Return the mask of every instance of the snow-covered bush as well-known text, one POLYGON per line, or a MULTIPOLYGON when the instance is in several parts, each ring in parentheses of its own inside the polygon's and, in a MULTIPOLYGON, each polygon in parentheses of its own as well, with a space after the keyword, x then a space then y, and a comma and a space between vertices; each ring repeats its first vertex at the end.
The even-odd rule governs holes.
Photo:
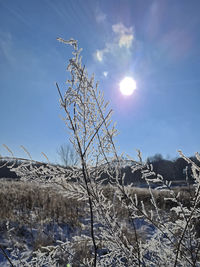
MULTIPOLYGON (((76 41, 72 39, 68 41, 58 38, 60 42, 71 45, 73 49, 73 57, 69 62, 67 70, 70 74, 70 78, 67 82, 67 89, 63 95, 57 83, 56 85, 60 98, 60 103, 65 115, 63 119, 71 135, 70 140, 79 156, 80 166, 65 168, 48 163, 42 165, 32 160, 29 153, 23 148, 31 159, 18 159, 13 156, 1 158, 7 161, 7 165, 20 176, 22 181, 31 180, 46 184, 52 183, 58 188, 60 193, 72 199, 86 203, 87 207, 86 215, 82 222, 84 230, 81 234, 74 235, 71 240, 55 241, 53 245, 44 247, 39 250, 29 253, 24 249, 20 254, 16 244, 9 249, 0 246, 1 253, 8 259, 8 265, 17 266, 65 266, 69 264, 73 266, 200 266, 200 234, 198 230, 200 206, 200 168, 180 152, 181 156, 192 165, 195 182, 189 205, 184 205, 180 193, 171 189, 170 182, 164 180, 162 176, 153 174, 152 167, 142 162, 141 155, 138 151, 138 162, 130 158, 127 162, 122 155, 119 155, 114 141, 117 131, 111 120, 112 110, 108 110, 108 103, 104 101, 103 93, 98 89, 98 84, 94 80, 94 76, 89 78, 85 67, 82 63, 79 49, 76 41), (148 206, 134 194, 132 184, 124 185, 125 174, 121 170, 128 163, 132 167, 132 171, 141 170, 143 179, 148 185, 151 198, 148 206), (169 194, 164 200, 171 203, 170 211, 162 210, 154 197, 158 190, 169 194), (21 160, 17 167, 10 163, 11 159, 21 160), (108 195, 109 190, 114 193, 112 198, 108 195), (106 192, 105 187, 110 188, 106 192)), ((200 156, 196 153, 197 158, 200 162, 200 156)))

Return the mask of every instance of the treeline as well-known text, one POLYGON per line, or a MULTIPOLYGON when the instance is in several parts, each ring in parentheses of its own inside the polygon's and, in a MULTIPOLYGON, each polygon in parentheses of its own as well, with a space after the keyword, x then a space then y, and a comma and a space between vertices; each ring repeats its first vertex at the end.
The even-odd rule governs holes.
MULTIPOLYGON (((161 174, 165 180, 174 181, 180 181, 185 180, 189 182, 189 183, 193 183, 194 181, 191 166, 192 168, 191 164, 187 163, 183 158, 177 158, 173 160, 168 160, 163 158, 161 154, 157 154, 152 157, 147 158, 147 163, 153 165, 153 171, 154 171, 156 175, 161 174)), ((199 166, 200 164, 198 160, 197 160, 195 156, 191 156, 190 158, 195 164, 199 166)))
MULTIPOLYGON (((185 185, 194 183, 193 175, 192 173, 191 164, 187 163, 183 158, 179 158, 172 160, 164 159, 161 154, 155 154, 154 156, 147 158, 147 163, 148 165, 152 165, 153 169, 153 171, 155 174, 150 177, 152 178, 156 178, 158 174, 162 175, 164 179, 168 181, 172 181, 172 185, 176 186, 177 185, 185 185)), ((125 177, 124 181, 126 185, 127 184, 133 183, 133 185, 141 185, 145 184, 144 178, 143 180, 141 170, 138 170, 133 173, 132 174, 132 170, 131 166, 127 166, 122 169, 122 173, 125 173, 125 177)), ((199 166, 200 165, 196 158, 196 157, 193 156, 189 158, 199 166)))
MULTIPOLYGON (((153 171, 155 172, 155 177, 159 174, 163 176, 164 180, 168 180, 174 182, 172 183, 178 182, 185 181, 188 183, 193 183, 193 177, 191 167, 191 165, 187 163, 184 159, 180 158, 178 158, 174 160, 168 160, 163 158, 161 154, 157 154, 152 157, 147 158, 147 162, 150 166, 151 163, 153 167, 153 171)), ((123 168, 122 169, 122 173, 125 173, 125 184, 128 184, 133 183, 134 185, 143 184, 144 180, 142 179, 142 175, 140 170, 138 170, 133 173, 132 172, 131 166, 127 166, 123 168)), ((20 179, 21 178, 17 176, 15 172, 11 171, 11 169, 6 165, 6 161, 0 160, 0 178, 20 179)), ((13 163, 14 168, 18 166, 22 163, 20 161, 12 162, 10 160, 9 165, 10 167, 13 163)), ((199 165, 199 163, 194 156, 189 158, 198 165, 199 165)), ((39 168, 42 164, 46 165, 47 164, 43 163, 41 164, 34 164, 39 168)), ((102 178, 105 179, 106 177, 106 173, 102 174, 102 178)), ((67 167, 65 168, 69 168, 71 167, 67 167)))

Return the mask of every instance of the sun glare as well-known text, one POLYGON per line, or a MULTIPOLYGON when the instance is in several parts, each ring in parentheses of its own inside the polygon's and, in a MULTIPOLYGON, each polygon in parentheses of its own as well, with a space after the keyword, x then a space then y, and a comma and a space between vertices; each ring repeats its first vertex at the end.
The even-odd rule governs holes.
POLYGON ((136 88, 136 82, 133 78, 129 77, 125 77, 120 83, 120 90, 123 95, 128 95, 126 96, 132 95, 133 92, 136 88))

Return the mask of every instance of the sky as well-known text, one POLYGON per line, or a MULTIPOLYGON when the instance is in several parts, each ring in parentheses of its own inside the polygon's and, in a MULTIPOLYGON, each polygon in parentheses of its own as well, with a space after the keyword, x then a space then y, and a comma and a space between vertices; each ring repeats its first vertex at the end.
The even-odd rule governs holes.
MULTIPOLYGON (((200 120, 199 116, 200 80, 200 1, 176 0, 98 0, 33 0, 0 0, 0 112, 1 116, 0 131, 0 144, 5 144, 19 157, 25 156, 19 145, 25 146, 35 160, 45 160, 41 155, 41 151, 48 155, 50 162, 59 163, 59 157, 57 151, 61 145, 69 143, 69 134, 61 118, 64 114, 59 104, 59 97, 56 89, 55 82, 59 84, 63 92, 66 90, 66 81, 69 77, 66 71, 68 61, 71 57, 72 49, 56 40, 57 36, 66 39, 75 38, 83 49, 82 56, 89 74, 95 73, 95 80, 99 82, 99 88, 104 91, 105 99, 110 101, 110 107, 114 110, 113 121, 117 123, 119 134, 116 139, 118 150, 136 158, 136 149, 140 149, 144 159, 157 153, 161 154, 166 158, 172 159, 178 156, 177 150, 181 149, 188 157, 200 150, 200 120), (137 88, 131 96, 123 96, 119 89, 119 83, 126 76, 133 77, 137 84, 137 88)), ((0 145, 0 155, 8 155, 7 151, 0 145)))

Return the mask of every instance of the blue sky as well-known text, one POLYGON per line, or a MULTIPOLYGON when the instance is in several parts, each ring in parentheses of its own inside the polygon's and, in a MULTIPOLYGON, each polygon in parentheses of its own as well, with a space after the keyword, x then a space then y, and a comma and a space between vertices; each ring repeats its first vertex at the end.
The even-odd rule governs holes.
MULTIPOLYGON (((64 91, 65 82, 67 78, 66 68, 72 49, 56 41, 57 36, 66 39, 73 38, 79 41, 79 47, 83 48, 83 61, 87 68, 89 73, 95 73, 96 80, 100 81, 100 87, 105 93, 105 98, 110 101, 110 105, 114 112, 113 120, 117 122, 119 133, 116 141, 121 150, 135 158, 135 149, 140 149, 145 157, 160 153, 165 157, 178 157, 177 149, 182 149, 185 154, 189 156, 200 150, 199 134, 200 130, 199 115, 200 80, 200 1, 176 0, 150 0, 144 1, 138 0, 98 0, 61 0, 57 1, 49 0, 0 0, 0 112, 1 116, 0 143, 6 144, 12 149, 16 156, 23 156, 19 145, 24 145, 29 151, 34 159, 42 160, 41 151, 45 152, 52 162, 58 162, 57 150, 60 145, 68 142, 68 133, 60 117, 63 113, 59 105, 55 82, 58 82, 64 91), (119 90, 119 83, 124 76, 133 76, 137 83, 137 90, 129 97, 122 96, 119 90)), ((6 151, 1 146, 0 154, 7 155, 6 151)))

